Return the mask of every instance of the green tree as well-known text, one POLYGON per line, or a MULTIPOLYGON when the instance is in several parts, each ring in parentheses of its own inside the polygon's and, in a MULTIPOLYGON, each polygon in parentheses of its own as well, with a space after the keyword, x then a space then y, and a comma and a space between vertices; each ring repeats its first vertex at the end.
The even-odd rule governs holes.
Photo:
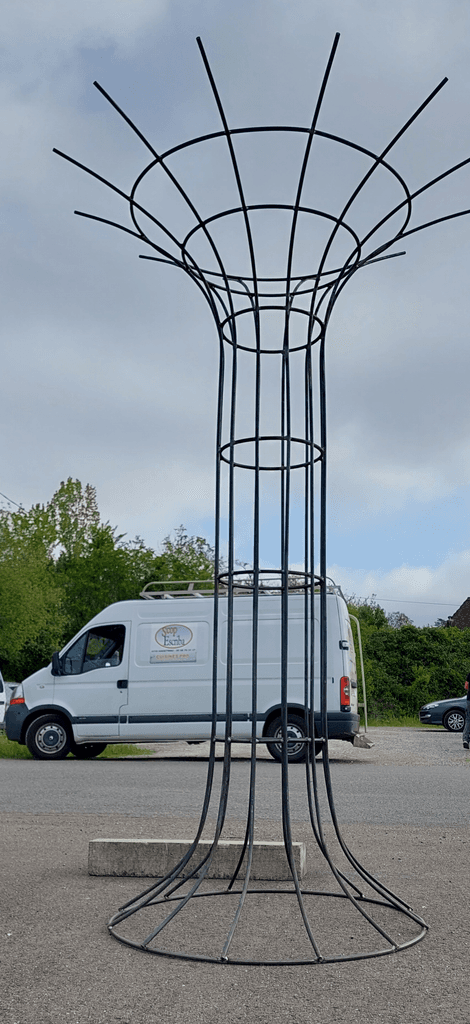
POLYGON ((19 680, 47 659, 60 642, 66 619, 62 606, 62 597, 51 555, 54 539, 50 518, 43 506, 36 505, 28 512, 0 513, 0 660, 5 677, 12 680, 19 680))
POLYGON ((406 625, 413 625, 412 621, 405 613, 398 611, 388 613, 387 617, 387 621, 390 627, 396 629, 401 628, 406 625))
POLYGON ((189 536, 186 532, 184 525, 180 525, 174 532, 174 537, 168 536, 163 540, 162 551, 155 564, 159 574, 155 579, 170 581, 210 581, 209 587, 213 585, 214 575, 215 555, 214 550, 208 542, 200 536, 189 536))
POLYGON ((100 527, 100 519, 95 488, 87 483, 84 488, 80 481, 69 477, 66 482, 62 481, 59 487, 46 507, 47 514, 54 528, 55 544, 69 558, 80 556, 90 542, 94 533, 100 527))
POLYGON ((6 678, 20 679, 34 671, 49 659, 54 650, 60 649, 87 621, 111 603, 138 597, 146 583, 153 581, 214 580, 214 552, 206 540, 198 536, 189 536, 183 526, 176 529, 174 535, 165 537, 159 555, 139 537, 128 540, 108 523, 101 523, 95 488, 68 477, 45 505, 36 504, 30 510, 0 511, 0 660, 6 678))
POLYGON ((89 539, 81 545, 79 555, 62 552, 57 560, 56 571, 60 582, 67 622, 66 639, 74 635, 88 619, 99 613, 103 608, 114 602, 138 597, 144 585, 159 574, 159 558, 152 549, 146 547, 140 538, 127 542, 108 524, 101 524, 91 530, 89 539))
POLYGON ((380 629, 388 628, 389 624, 387 616, 383 608, 377 604, 374 594, 371 598, 361 599, 353 595, 346 599, 350 613, 356 616, 360 623, 361 633, 367 632, 380 629))

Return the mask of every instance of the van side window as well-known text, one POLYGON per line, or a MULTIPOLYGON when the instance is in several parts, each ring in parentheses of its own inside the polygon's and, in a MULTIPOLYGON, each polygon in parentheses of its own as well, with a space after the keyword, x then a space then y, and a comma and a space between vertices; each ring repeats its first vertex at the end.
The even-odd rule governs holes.
POLYGON ((63 664, 65 674, 78 674, 102 668, 118 666, 122 660, 125 637, 125 627, 121 625, 96 627, 80 637, 65 654, 63 664))
POLYGON ((64 674, 76 674, 80 673, 83 660, 83 656, 86 644, 87 634, 84 634, 72 645, 66 653, 63 659, 63 668, 64 674))

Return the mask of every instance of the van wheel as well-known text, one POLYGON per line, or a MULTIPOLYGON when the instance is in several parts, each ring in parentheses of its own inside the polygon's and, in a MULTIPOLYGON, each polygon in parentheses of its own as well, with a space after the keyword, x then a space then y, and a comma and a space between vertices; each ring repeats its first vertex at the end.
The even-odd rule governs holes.
MULTIPOLYGON (((301 716, 293 714, 288 714, 287 724, 288 742, 288 759, 289 763, 297 763, 305 761, 307 744, 308 743, 302 742, 308 735, 306 728, 305 721, 301 716)), ((280 716, 272 720, 266 731, 265 735, 281 742, 267 743, 268 751, 275 760, 282 762, 282 721, 280 716)), ((315 751, 317 754, 317 744, 315 744, 315 751)))
POLYGON ((79 759, 87 759, 96 757, 104 751, 107 745, 106 743, 94 743, 78 744, 72 742, 71 747, 71 751, 74 756, 79 759))
POLYGON ((34 759, 50 759, 54 760, 65 759, 71 748, 71 738, 69 730, 61 717, 53 714, 47 714, 35 719, 28 727, 25 738, 26 745, 34 759))

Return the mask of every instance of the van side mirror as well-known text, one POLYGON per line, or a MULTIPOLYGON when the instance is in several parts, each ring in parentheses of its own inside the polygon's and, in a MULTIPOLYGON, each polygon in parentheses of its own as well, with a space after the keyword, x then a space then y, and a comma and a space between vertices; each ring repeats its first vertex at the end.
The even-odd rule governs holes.
POLYGON ((52 655, 52 674, 55 676, 61 676, 63 673, 63 671, 60 657, 58 652, 54 652, 52 655))

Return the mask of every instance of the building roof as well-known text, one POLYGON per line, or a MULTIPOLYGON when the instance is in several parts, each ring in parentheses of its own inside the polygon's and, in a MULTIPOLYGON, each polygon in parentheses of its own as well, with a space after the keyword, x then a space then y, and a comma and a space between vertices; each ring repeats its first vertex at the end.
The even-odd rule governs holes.
POLYGON ((452 616, 449 616, 449 625, 462 629, 470 628, 470 597, 468 597, 452 616))

